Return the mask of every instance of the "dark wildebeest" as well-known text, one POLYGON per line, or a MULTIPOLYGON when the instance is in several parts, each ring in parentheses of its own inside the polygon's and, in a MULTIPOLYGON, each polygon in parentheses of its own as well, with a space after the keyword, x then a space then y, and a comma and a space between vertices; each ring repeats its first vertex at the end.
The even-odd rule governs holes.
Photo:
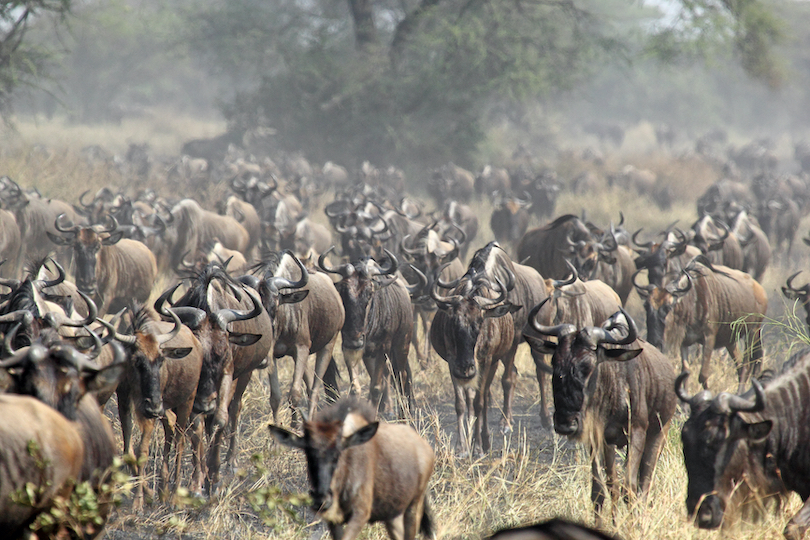
MULTIPOLYGON (((458 420, 459 446, 463 451, 467 450, 465 419, 474 410, 475 418, 472 444, 485 452, 489 451, 490 443, 487 421, 489 390, 500 360, 504 365, 502 383, 504 396, 503 429, 510 432, 512 417, 512 401, 516 375, 514 360, 517 348, 523 339, 522 332, 528 320, 528 306, 537 304, 547 296, 544 280, 533 268, 513 263, 495 241, 475 252, 465 275, 449 284, 439 280, 430 291, 439 308, 431 328, 431 342, 438 355, 447 361, 454 386, 456 412, 458 420), (438 293, 437 286, 454 290, 450 296, 443 296, 438 293)), ((545 373, 548 369, 541 354, 532 353, 540 390, 540 415, 543 426, 550 426, 545 396, 545 373)))
MULTIPOLYGON (((231 466, 236 458, 236 441, 242 397, 254 370, 262 365, 273 346, 274 340, 272 322, 262 306, 258 292, 233 280, 221 265, 215 263, 206 266, 193 275, 188 290, 173 306, 173 310, 194 333, 202 346, 203 362, 193 408, 194 413, 207 415, 206 426, 213 436, 207 458, 206 492, 215 493, 219 479, 221 446, 226 424, 230 441, 226 462, 231 466), (233 330, 227 329, 233 323, 233 330)), ((163 307, 180 285, 176 284, 155 301, 155 310, 167 319, 171 315, 163 307)))
POLYGON ((633 288, 632 276, 636 268, 631 251, 627 246, 621 245, 617 242, 615 231, 611 224, 611 232, 602 234, 601 241, 589 243, 579 242, 572 258, 579 273, 580 278, 584 281, 600 280, 611 287, 618 295, 624 306, 633 288))
POLYGON ((450 162, 434 170, 428 181, 427 190, 434 198, 438 205, 442 205, 448 199, 454 199, 463 202, 469 202, 474 193, 475 177, 471 172, 458 166, 450 162))
POLYGON ((458 243, 452 238, 442 239, 428 224, 414 238, 404 237, 400 245, 400 253, 411 261, 413 267, 426 277, 424 287, 412 296, 414 315, 414 322, 421 321, 422 335, 422 344, 418 343, 418 329, 413 330, 412 344, 416 352, 417 359, 423 368, 427 367, 430 355, 430 342, 429 338, 430 326, 436 311, 436 305, 429 293, 439 276, 446 281, 452 281, 464 274, 465 269, 459 257, 458 243))
POLYGON ((518 244, 516 251, 518 260, 537 270, 544 278, 559 279, 565 279, 569 274, 569 269, 566 263, 566 259, 573 256, 572 246, 581 243, 592 243, 593 239, 590 232, 584 223, 577 217, 573 215, 564 215, 541 227, 530 230, 523 235, 518 244))
MULTIPOLYGON (((261 262, 262 279, 255 281, 255 288, 260 292, 263 304, 274 324, 275 340, 273 355, 269 369, 271 392, 270 401, 275 420, 281 397, 275 359, 290 355, 294 362, 294 372, 290 387, 289 404, 293 410, 304 406, 302 395, 305 373, 309 356, 315 354, 315 377, 310 386, 309 415, 313 414, 317 405, 321 384, 333 359, 333 352, 339 332, 344 325, 345 313, 341 299, 331 279, 325 274, 315 271, 310 273, 297 257, 287 250, 261 262)), ((330 395, 335 396, 336 388, 328 388, 330 395)), ((327 385, 336 385, 335 381, 327 381, 327 385)))
POLYGON ((707 390, 692 397, 687 396, 681 387, 689 372, 681 373, 676 382, 676 391, 680 399, 690 405, 690 416, 682 430, 683 451, 688 478, 686 506, 689 515, 694 517, 699 528, 718 528, 724 522, 724 515, 735 502, 752 494, 763 500, 757 501, 760 511, 768 498, 784 499, 790 491, 800 494, 803 505, 785 526, 784 537, 793 540, 801 539, 810 526, 810 467, 807 462, 810 445, 810 409, 806 406, 810 384, 810 356, 805 355, 794 367, 768 383, 764 390, 758 380, 753 380, 754 395, 739 396, 723 392, 713 398, 707 390))
POLYGON ((544 522, 521 527, 502 529, 484 540, 620 540, 619 536, 611 536, 598 530, 560 518, 555 518, 544 522))
POLYGON ((359 384, 355 378, 353 370, 361 356, 371 379, 370 398, 380 412, 384 412, 388 399, 389 361, 397 387, 406 408, 413 410, 412 375, 408 357, 413 329, 413 314, 408 291, 397 274, 398 261, 390 251, 386 250, 387 265, 382 266, 372 259, 366 258, 332 268, 325 263, 326 253, 321 255, 318 262, 320 268, 326 272, 341 275, 341 280, 335 285, 343 303, 345 311, 345 321, 341 331, 342 341, 342 351, 351 380, 352 392, 359 392, 359 384))
POLYGON ((479 174, 475 177, 475 188, 476 194, 480 197, 491 194, 496 191, 505 192, 511 190, 511 180, 510 175, 507 169, 494 167, 490 165, 486 165, 479 174))
POLYGON ((805 311, 805 320, 806 324, 810 329, 810 284, 806 284, 797 289, 793 284, 793 280, 802 272, 798 271, 787 278, 786 285, 782 287, 782 291, 785 297, 794 301, 798 300, 801 304, 805 311))
POLYGON ((743 266, 743 255, 742 248, 736 236, 731 234, 729 228, 723 221, 715 221, 708 213, 698 220, 692 227, 693 234, 691 242, 705 254, 713 264, 719 264, 731 268, 741 270, 743 266))
POLYGON ((196 253, 200 247, 212 244, 217 238, 225 248, 239 251, 249 257, 248 248, 251 240, 248 231, 234 217, 220 215, 210 211, 202 209, 198 203, 191 199, 183 199, 172 208, 171 213, 173 221, 170 225, 177 233, 175 248, 173 252, 170 264, 171 268, 179 268, 184 252, 196 253))
POLYGON ((681 350, 682 370, 687 369, 688 347, 696 343, 702 345, 702 362, 699 380, 705 389, 710 371, 710 361, 714 349, 725 347, 737 366, 740 389, 746 385, 749 377, 758 374, 763 352, 761 334, 768 302, 766 293, 762 286, 746 273, 721 266, 712 266, 705 256, 699 255, 684 268, 681 276, 664 287, 646 286, 637 286, 638 293, 645 298, 645 310, 647 314, 647 333, 649 342, 665 351, 681 350), (745 341, 744 349, 741 355, 738 342, 741 338, 745 341))
POLYGON ((334 540, 354 540, 367 523, 384 521, 391 540, 413 540, 420 531, 425 538, 433 538, 433 520, 429 506, 427 490, 435 459, 433 449, 414 429, 407 425, 378 423, 371 405, 351 399, 344 399, 305 422, 303 437, 271 424, 270 429, 276 439, 282 444, 303 450, 306 457, 314 509, 322 520, 326 522, 334 540))
POLYGON ((438 221, 438 227, 437 232, 444 238, 451 238, 451 231, 460 235, 456 238, 459 247, 461 260, 465 260, 470 246, 476 237, 478 232, 479 224, 478 218, 475 211, 468 205, 462 204, 455 200, 446 201, 438 221))
POLYGON ((637 338, 635 323, 623 310, 598 327, 581 327, 565 324, 550 327, 539 324, 533 316, 542 308, 542 303, 533 309, 530 318, 532 328, 544 337, 557 337, 557 343, 536 339, 530 342, 544 353, 552 354, 555 432, 589 444, 592 466, 592 488, 591 495, 598 525, 605 498, 605 487, 610 492, 614 516, 618 497, 614 464, 616 448, 628 446, 625 482, 625 495, 639 495, 647 492, 677 401, 672 389, 676 377, 669 361, 658 349, 637 338), (606 483, 602 481, 601 466, 606 470, 606 483), (616 337, 614 332, 624 333, 626 328, 626 337, 616 337))
MULTIPOLYGON (((136 304, 130 309, 132 320, 124 334, 111 329, 113 336, 123 344, 128 353, 125 378, 118 388, 119 412, 123 437, 123 452, 129 456, 131 451, 132 423, 131 411, 133 407, 142 435, 135 453, 137 482, 133 503, 136 509, 142 507, 145 478, 143 472, 156 422, 160 418, 164 429, 165 445, 160 477, 161 498, 165 503, 178 487, 186 433, 190 426, 191 415, 202 366, 203 353, 200 343, 189 329, 181 323, 170 307, 165 309, 173 319, 173 323, 162 322, 154 311, 146 307, 136 304), (170 482, 174 489, 170 492, 167 485, 169 454, 174 440, 176 440, 176 455, 174 475, 170 482)), ((198 432, 192 448, 194 470, 191 483, 192 492, 200 493, 202 489, 201 449, 198 432)))
POLYGON ((637 270, 648 269, 648 282, 659 287, 663 287, 675 276, 679 276, 681 271, 693 258, 702 252, 694 245, 689 245, 687 236, 677 228, 663 233, 664 239, 660 242, 653 242, 639 243, 637 238, 642 229, 637 230, 632 236, 632 240, 638 255, 634 262, 637 270))
POLYGON ((510 193, 496 192, 492 198, 494 208, 490 220, 490 225, 496 240, 505 244, 511 245, 520 240, 526 232, 530 218, 528 207, 532 204, 528 197, 523 199, 510 193))
POLYGON ((801 210, 796 200, 786 195, 779 195, 760 200, 757 216, 761 229, 769 239, 774 252, 779 253, 784 252, 789 259, 792 250, 792 246, 802 217, 801 210), (783 245, 787 244, 786 249, 783 245))
MULTIPOLYGON (((77 482, 88 482, 98 498, 98 517, 102 522, 85 523, 82 532, 85 537, 94 538, 101 533, 112 505, 107 489, 110 479, 107 473, 113 462, 116 446, 109 423, 102 413, 92 392, 103 391, 117 383, 124 370, 122 355, 109 367, 101 369, 86 356, 61 341, 56 333, 48 330, 43 337, 0 363, 0 368, 7 370, 12 382, 6 393, 30 396, 52 408, 68 421, 80 437, 83 450, 79 456, 79 474, 72 478, 77 482)), ((25 432, 21 431, 8 438, 4 437, 2 447, 16 440, 18 445, 24 445, 24 455, 17 455, 22 461, 4 460, 4 464, 20 463, 32 457, 41 460, 44 456, 38 457, 33 454, 27 440, 18 439, 25 432)), ((42 468, 35 465, 27 474, 34 474, 23 481, 20 477, 9 478, 12 482, 27 481, 39 482, 42 468)), ((75 454, 75 444, 71 444, 72 434, 64 434, 65 451, 75 454)), ((15 415, 4 416, 4 424, 23 420, 15 415)), ((56 432, 56 425, 40 425, 40 429, 56 432)), ((42 447, 42 451, 52 455, 55 449, 42 447)), ((12 475, 18 474, 22 471, 13 472, 4 466, 3 470, 12 475)), ((8 498, 4 497, 0 505, 7 505, 8 498)), ((7 485, 4 481, 0 490, 5 492, 7 485)), ((25 426, 31 430, 35 424, 25 426)), ((3 517, 8 514, 0 512, 3 517)))
POLYGON ((60 235, 46 233, 51 241, 57 245, 73 247, 76 271, 76 280, 78 288, 93 299, 99 307, 101 315, 111 312, 116 312, 124 307, 133 299, 143 303, 149 298, 157 273, 157 264, 154 256, 146 245, 138 241, 122 238, 123 233, 117 230, 117 221, 110 216, 111 224, 109 228, 83 227, 76 225, 70 228, 63 228, 59 222, 63 215, 59 215, 54 224, 60 235))

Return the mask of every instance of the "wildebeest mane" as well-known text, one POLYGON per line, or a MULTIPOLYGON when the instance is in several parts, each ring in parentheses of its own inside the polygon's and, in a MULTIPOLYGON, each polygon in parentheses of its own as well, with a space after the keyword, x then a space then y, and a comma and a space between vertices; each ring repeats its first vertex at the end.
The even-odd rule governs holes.
POLYGON ((563 224, 567 222, 572 220, 579 219, 577 216, 570 214, 560 216, 553 221, 545 225, 540 228, 542 230, 551 230, 559 227, 563 224))
POLYGON ((189 288, 180 300, 177 301, 177 305, 193 307, 204 310, 209 310, 207 295, 208 288, 212 281, 218 280, 225 284, 229 284, 239 289, 239 284, 228 275, 223 265, 217 262, 213 262, 206 265, 201 269, 192 271, 190 276, 185 277, 190 281, 189 288))
POLYGON ((376 414, 374 409, 369 402, 354 397, 344 398, 317 413, 314 420, 321 423, 330 423, 338 421, 342 421, 351 413, 355 413, 360 415, 369 423, 376 421, 376 414))

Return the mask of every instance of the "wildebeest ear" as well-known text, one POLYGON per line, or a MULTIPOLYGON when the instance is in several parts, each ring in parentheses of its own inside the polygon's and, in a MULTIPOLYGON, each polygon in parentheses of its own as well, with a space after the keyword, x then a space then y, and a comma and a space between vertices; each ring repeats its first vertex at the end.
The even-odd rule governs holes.
POLYGON ((599 361, 628 361, 638 356, 644 349, 607 349, 600 346, 598 349, 599 353, 598 358, 599 361))
POLYGON ((270 424, 269 428, 272 435, 280 444, 291 447, 301 449, 306 449, 306 443, 304 438, 283 428, 270 424))
POLYGON ((63 246, 70 245, 72 242, 72 240, 59 235, 54 234, 46 231, 48 238, 54 243, 58 245, 63 246))
POLYGON ((239 346, 249 346, 254 344, 260 340, 264 336, 260 334, 240 333, 234 332, 229 332, 229 343, 239 346))
POLYGON ((163 354, 165 358, 176 359, 180 359, 184 358, 189 355, 192 350, 192 347, 183 347, 181 348, 167 348, 163 349, 163 354))
POLYGON ((517 311, 523 308, 521 306, 517 306, 510 303, 505 303, 484 311, 482 315, 486 318, 498 318, 517 311))
POLYGON ((773 425, 773 420, 765 420, 757 423, 746 423, 741 421, 742 426, 736 434, 739 438, 744 438, 754 442, 759 442, 765 439, 769 434, 773 425))
POLYGON ((118 231, 113 233, 108 237, 102 240, 102 245, 111 245, 115 244, 120 241, 123 237, 125 231, 118 231))
POLYGON ((349 436, 345 438, 342 445, 343 449, 362 444, 368 442, 376 433, 379 426, 379 422, 374 422, 359 429, 349 436))
POLYGON ((304 300, 308 295, 310 291, 308 290, 302 290, 291 293, 279 295, 279 304, 291 303, 298 303, 304 300))
POLYGON ((125 363, 117 363, 106 367, 96 372, 84 372, 83 376, 85 381, 85 385, 87 392, 96 393, 101 393, 110 392, 115 389, 123 375, 126 368, 125 363))

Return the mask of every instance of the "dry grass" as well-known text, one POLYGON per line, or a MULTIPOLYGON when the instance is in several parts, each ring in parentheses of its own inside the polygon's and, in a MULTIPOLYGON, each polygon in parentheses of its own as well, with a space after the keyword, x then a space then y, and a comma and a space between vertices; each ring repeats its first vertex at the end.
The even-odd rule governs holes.
MULTIPOLYGON (((493 451, 482 460, 458 459, 454 450, 455 417, 449 376, 445 364, 436 357, 428 368, 414 373, 417 410, 409 421, 432 443, 438 457, 430 489, 440 539, 478 539, 498 528, 560 516, 591 524, 590 465, 584 449, 539 427, 537 385, 529 352, 521 347, 517 361, 519 375, 515 398, 515 430, 507 436, 499 435, 499 410, 492 412, 493 451)), ((296 507, 300 523, 284 512, 275 497, 257 511, 250 499, 276 485, 284 495, 308 491, 303 455, 280 447, 270 439, 267 426, 271 421, 266 374, 257 371, 245 396, 236 469, 227 475, 217 500, 203 501, 186 496, 178 507, 155 504, 136 514, 126 501, 114 514, 107 529, 107 538, 124 539, 153 537, 206 539, 221 538, 271 538, 300 539, 325 537, 325 530, 305 507, 296 507)), ((107 148, 120 149, 131 139, 148 140, 161 152, 175 152, 181 139, 213 133, 213 123, 190 123, 182 130, 174 130, 179 124, 167 121, 155 128, 81 128, 77 126, 17 124, 22 135, 0 158, 0 170, 24 185, 36 185, 46 194, 74 202, 80 192, 109 183, 122 186, 122 179, 112 171, 90 170, 75 153, 82 145, 108 141, 107 148), (48 154, 35 152, 35 142, 49 147, 48 154)), ((759 523, 742 523, 727 531, 699 531, 685 516, 686 476, 682 461, 679 428, 684 419, 679 412, 669 434, 648 497, 630 505, 618 504, 610 530, 629 540, 657 538, 780 538, 785 521, 798 509, 799 501, 795 496, 785 508, 759 523)), ((607 188, 586 196, 561 195, 557 213, 587 211, 588 218, 603 224, 618 220, 619 208, 624 211, 628 228, 643 227, 650 236, 678 218, 685 227, 694 217, 694 201, 713 178, 709 169, 647 153, 631 161, 639 167, 648 167, 674 180, 679 199, 670 211, 661 212, 648 200, 607 188)), ((778 288, 793 268, 808 265, 801 245, 794 261, 769 270, 764 283, 771 298, 771 321, 766 338, 766 366, 778 366, 803 332, 803 313, 793 314, 793 307, 782 301, 778 288)), ((717 353, 710 385, 716 391, 735 388, 736 373, 723 354, 717 353)), ((473 204, 482 222, 477 244, 493 239, 487 217, 491 209, 488 203, 473 204)), ((282 383, 291 380, 290 359, 279 361, 282 383)), ((368 527, 361 538, 386 538, 383 527, 368 527)), ((493 408, 500 409, 503 394, 496 378, 492 398, 493 408)), ((588 164, 571 162, 564 165, 569 173, 585 169, 588 164)), ((630 313, 640 317, 641 305, 634 299, 630 313)), ((283 408, 281 422, 289 424, 289 411, 283 408)), ((151 451, 159 453, 158 436, 151 451)))

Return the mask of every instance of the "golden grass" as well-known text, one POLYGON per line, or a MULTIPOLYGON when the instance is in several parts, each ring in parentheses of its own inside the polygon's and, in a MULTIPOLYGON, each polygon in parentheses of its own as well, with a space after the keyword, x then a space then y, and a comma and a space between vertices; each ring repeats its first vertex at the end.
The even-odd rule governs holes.
MULTIPOLYGON (((477 539, 501 527, 524 524, 557 516, 592 524, 589 459, 583 448, 539 427, 538 392, 533 363, 524 345, 517 356, 519 376, 515 394, 514 431, 505 437, 499 431, 502 391, 497 377, 492 392, 491 430, 494 450, 482 460, 460 459, 455 456, 455 419, 450 378, 443 360, 436 358, 422 371, 413 357, 417 409, 409 420, 432 444, 438 457, 430 488, 439 539, 477 539)), ((283 495, 308 491, 303 454, 279 446, 270 439, 266 425, 272 421, 265 372, 257 372, 245 395, 236 470, 226 474, 219 496, 210 502, 187 497, 176 507, 157 504, 135 513, 127 502, 112 515, 106 537, 117 539, 157 537, 206 539, 233 538, 292 539, 321 538, 328 534, 306 507, 296 507, 302 524, 283 511, 285 499, 269 497, 260 509, 251 504, 251 497, 277 485, 283 495)), ((222 126, 188 119, 178 122, 166 120, 155 127, 142 126, 136 121, 125 122, 121 128, 18 124, 19 135, 10 136, 15 142, 0 157, 0 170, 25 186, 36 185, 47 195, 75 202, 80 192, 107 184, 124 185, 115 171, 90 169, 77 155, 78 147, 99 142, 119 152, 130 141, 149 140, 158 152, 174 153, 183 139, 214 134, 222 126), (36 153, 34 144, 46 144, 49 154, 36 153)), ((629 540, 657 538, 731 538, 748 539, 781 538, 784 525, 801 504, 795 495, 787 506, 758 523, 742 523, 727 531, 700 531, 689 522, 685 513, 686 476, 682 460, 679 431, 684 415, 679 412, 669 433, 648 496, 628 506, 619 502, 609 531, 629 540)), ((597 193, 578 196, 562 193, 556 214, 587 212, 588 218, 602 225, 618 220, 619 208, 624 212, 628 229, 644 228, 648 239, 677 218, 687 227, 695 217, 694 200, 714 178, 711 170, 701 165, 650 153, 626 159, 672 179, 677 200, 672 209, 663 213, 647 199, 605 187, 597 193)), ((764 282, 772 302, 766 340, 766 367, 777 367, 804 332, 803 313, 781 299, 778 288, 794 267, 807 267, 806 249, 800 245, 793 261, 769 269, 764 282)), ((735 389, 736 373, 724 354, 716 354, 709 384, 714 391, 735 389)), ((479 247, 493 238, 488 218, 491 207, 486 201, 472 204, 480 218, 479 247)), ((593 165, 572 161, 560 165, 566 175, 572 175, 593 165)), ((365 529, 360 538, 380 539, 387 537, 381 525, 365 529)), ((291 376, 291 360, 279 361, 283 391, 291 376)), ((631 314, 641 317, 641 303, 631 300, 631 314)), ((154 437, 152 455, 160 453, 160 437, 154 437)), ((283 407, 281 423, 289 424, 289 410, 283 407)), ((674 370, 681 360, 672 359, 674 370)), ((184 473, 190 468, 187 456, 184 473)), ((368 379, 361 368, 364 385, 368 379)))

